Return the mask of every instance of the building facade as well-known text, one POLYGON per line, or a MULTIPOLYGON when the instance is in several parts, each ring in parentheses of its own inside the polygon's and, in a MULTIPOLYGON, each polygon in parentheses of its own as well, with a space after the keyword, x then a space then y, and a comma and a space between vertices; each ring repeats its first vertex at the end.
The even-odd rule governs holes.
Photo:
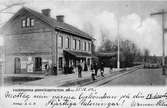
POLYGON ((44 9, 40 12, 35 11, 26 7, 22 7, 1 29, 1 32, 4 36, 5 58, 5 73, 44 73, 46 63, 52 69, 54 65, 57 69, 56 73, 51 72, 50 70, 50 74, 54 74, 69 73, 64 71, 65 67, 77 66, 79 62, 89 67, 91 63, 91 59, 92 51, 91 53, 92 43, 95 40, 91 36, 75 27, 64 22, 64 16, 62 15, 57 16, 54 20, 50 15, 50 9, 44 9))

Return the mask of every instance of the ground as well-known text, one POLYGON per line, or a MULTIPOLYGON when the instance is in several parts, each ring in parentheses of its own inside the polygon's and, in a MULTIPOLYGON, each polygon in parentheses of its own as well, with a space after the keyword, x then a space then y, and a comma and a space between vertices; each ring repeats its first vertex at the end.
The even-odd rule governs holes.
POLYGON ((116 85, 123 86, 158 86, 165 85, 166 83, 166 76, 163 76, 161 70, 162 69, 141 69, 134 71, 127 74, 123 75, 119 77, 113 78, 108 78, 108 80, 104 81, 102 80, 93 84, 90 85, 99 86, 118 86, 116 85))
MULTIPOLYGON (((166 85, 167 79, 167 77, 162 75, 162 69, 145 69, 142 68, 138 69, 134 69, 126 70, 118 72, 111 71, 110 69, 105 69, 105 77, 100 76, 100 71, 96 81, 93 81, 91 78, 91 72, 82 72, 83 76, 82 78, 78 78, 78 74, 76 73, 65 75, 60 75, 56 76, 52 75, 48 76, 41 76, 42 79, 34 80, 35 81, 30 80, 24 81, 18 83, 18 78, 15 83, 11 82, 13 83, 9 84, 10 82, 11 81, 6 81, 7 83, 7 85, 15 85, 30 86, 64 86, 62 87, 79 86, 81 87, 86 86, 144 86, 151 86, 166 85)), ((24 78, 25 74, 21 77, 24 78)), ((33 74, 32 77, 36 78, 33 74)), ((31 75, 28 76, 31 77, 31 75)))
POLYGON ((141 69, 139 70, 138 70, 132 73, 126 75, 114 80, 109 82, 106 85, 105 83, 106 87, 108 85, 147 85, 145 86, 150 85, 165 85, 165 77, 164 77, 161 75, 162 73, 160 69, 141 69))

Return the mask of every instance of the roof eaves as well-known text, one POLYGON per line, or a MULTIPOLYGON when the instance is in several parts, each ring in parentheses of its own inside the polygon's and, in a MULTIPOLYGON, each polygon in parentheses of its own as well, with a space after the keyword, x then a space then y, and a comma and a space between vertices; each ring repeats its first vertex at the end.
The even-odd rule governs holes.
POLYGON ((67 32, 68 32, 75 35, 89 39, 93 40, 91 39, 96 40, 94 38, 86 33, 71 25, 70 24, 64 23, 64 26, 68 26, 70 28, 71 26, 71 28, 76 30, 74 31, 73 29, 73 31, 68 29, 64 27, 59 26, 54 18, 48 17, 45 16, 38 12, 26 7, 24 7, 25 9, 31 13, 36 16, 40 19, 43 20, 49 25, 55 29, 61 30, 67 32), (42 17, 37 16, 39 15, 42 16, 42 17), (37 13, 38 15, 36 15, 37 13), (43 18, 45 19, 42 19, 43 18))
POLYGON ((88 35, 89 36, 83 36, 83 35, 79 33, 75 33, 75 32, 65 28, 58 26, 56 26, 55 29, 61 30, 67 32, 68 32, 75 35, 89 39, 93 39, 94 40, 94 38, 92 38, 92 37, 88 35))

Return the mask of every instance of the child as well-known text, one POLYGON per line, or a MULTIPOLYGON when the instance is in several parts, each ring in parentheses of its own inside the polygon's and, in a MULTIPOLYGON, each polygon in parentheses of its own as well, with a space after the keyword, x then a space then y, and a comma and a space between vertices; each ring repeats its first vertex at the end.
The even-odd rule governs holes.
POLYGON ((92 71, 91 76, 93 81, 95 81, 96 80, 95 75, 95 70, 93 65, 91 65, 91 73, 92 71))
POLYGON ((82 67, 79 63, 78 68, 78 77, 81 78, 82 76, 82 67))
POLYGON ((104 77, 104 65, 105 64, 101 63, 100 68, 101 76, 104 77))
POLYGON ((48 76, 49 67, 48 64, 45 64, 45 76, 48 76))

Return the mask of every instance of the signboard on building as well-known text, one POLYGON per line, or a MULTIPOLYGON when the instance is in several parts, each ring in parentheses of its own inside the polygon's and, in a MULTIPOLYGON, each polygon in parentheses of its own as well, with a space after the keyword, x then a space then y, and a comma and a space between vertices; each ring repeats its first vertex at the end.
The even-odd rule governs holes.
POLYGON ((33 72, 33 63, 29 64, 27 66, 27 72, 33 72))
POLYGON ((28 72, 32 73, 33 71, 33 64, 32 57, 28 57, 27 69, 27 73, 28 72))
POLYGON ((27 65, 27 61, 21 61, 21 69, 26 69, 27 65))

